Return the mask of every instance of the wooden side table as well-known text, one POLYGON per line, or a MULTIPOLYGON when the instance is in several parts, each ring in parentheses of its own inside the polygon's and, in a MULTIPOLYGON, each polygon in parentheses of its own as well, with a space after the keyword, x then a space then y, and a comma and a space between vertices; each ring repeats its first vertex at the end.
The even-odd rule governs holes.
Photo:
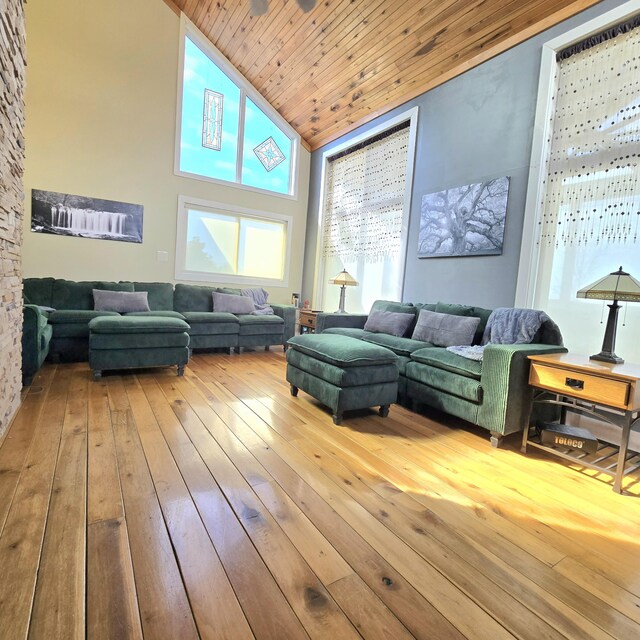
POLYGON ((566 450, 544 445, 526 428, 523 435, 522 450, 525 454, 529 445, 557 456, 607 474, 614 478, 614 491, 621 494, 623 477, 640 468, 640 455, 628 450, 630 431, 640 418, 640 366, 632 364, 612 364, 590 360, 587 356, 568 353, 530 356, 531 364, 529 383, 536 390, 533 401, 561 406, 563 422, 568 411, 602 420, 619 428, 621 435, 619 446, 608 443, 599 442, 598 452, 590 455, 579 451, 566 450))
POLYGON ((315 333, 317 315, 323 311, 317 310, 301 309, 299 315, 299 328, 300 334, 309 333, 315 333))

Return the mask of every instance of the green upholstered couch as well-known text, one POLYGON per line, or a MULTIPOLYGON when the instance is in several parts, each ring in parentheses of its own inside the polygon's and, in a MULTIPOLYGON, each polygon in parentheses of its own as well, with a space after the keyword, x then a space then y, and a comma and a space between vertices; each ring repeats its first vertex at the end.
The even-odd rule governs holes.
POLYGON ((284 344, 295 334, 295 308, 290 305, 272 304, 274 316, 238 315, 213 311, 213 292, 240 294, 240 290, 205 286, 151 282, 121 282, 91 281, 79 282, 44 277, 24 279, 25 305, 23 335, 23 380, 27 384, 47 356, 52 359, 62 361, 79 361, 88 359, 89 323, 95 316, 120 315, 115 312, 93 310, 93 289, 124 291, 147 291, 150 312, 139 312, 134 315, 162 315, 186 320, 190 327, 190 348, 196 349, 257 347, 284 344), (39 307, 53 308, 50 312, 42 311, 39 307))
POLYGON ((376 301, 371 309, 413 314, 415 319, 402 337, 365 331, 364 327, 368 316, 357 314, 323 313, 316 317, 316 332, 346 335, 388 348, 398 356, 399 378, 398 394, 401 401, 412 404, 415 409, 423 404, 456 416, 489 430, 492 444, 496 447, 504 435, 522 430, 530 417, 532 392, 528 384, 529 363, 527 355, 567 351, 561 345, 561 336, 549 326, 543 325, 530 344, 506 345, 487 345, 481 362, 468 359, 427 342, 413 340, 411 336, 420 310, 424 309, 447 314, 479 317, 480 321, 473 340, 474 345, 480 343, 491 310, 472 306, 440 303, 432 304, 417 304, 376 301))

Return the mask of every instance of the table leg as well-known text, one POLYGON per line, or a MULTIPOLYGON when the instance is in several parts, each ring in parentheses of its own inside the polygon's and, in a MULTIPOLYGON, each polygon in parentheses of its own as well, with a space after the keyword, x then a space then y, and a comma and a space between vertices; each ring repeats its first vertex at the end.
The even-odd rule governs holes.
POLYGON ((613 489, 617 493, 622 493, 622 479, 623 481, 627 453, 632 422, 632 412, 628 411, 625 414, 625 420, 622 431, 620 446, 613 489))

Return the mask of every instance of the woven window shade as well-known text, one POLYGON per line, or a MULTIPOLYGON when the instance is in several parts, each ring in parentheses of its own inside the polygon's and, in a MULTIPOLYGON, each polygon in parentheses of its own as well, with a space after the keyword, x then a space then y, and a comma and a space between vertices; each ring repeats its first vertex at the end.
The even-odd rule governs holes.
POLYGON ((577 52, 559 60, 557 67, 557 91, 552 119, 550 147, 543 196, 543 214, 540 223, 539 244, 553 246, 637 242, 640 221, 640 28, 634 28, 586 48, 579 47, 577 52))
POLYGON ((338 257, 344 261, 365 258, 376 260, 400 254, 403 207, 406 178, 409 132, 408 123, 403 128, 383 137, 379 136, 375 141, 347 154, 328 161, 323 231, 324 244, 323 257, 338 257))

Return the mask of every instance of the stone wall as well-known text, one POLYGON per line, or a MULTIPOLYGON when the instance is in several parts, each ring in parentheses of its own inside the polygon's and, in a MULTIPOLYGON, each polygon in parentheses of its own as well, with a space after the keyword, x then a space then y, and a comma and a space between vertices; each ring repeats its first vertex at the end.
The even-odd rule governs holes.
POLYGON ((20 402, 21 380, 22 285, 21 247, 22 243, 24 142, 23 132, 24 120, 25 38, 23 0, 0 0, 0 437, 6 429, 20 402))

